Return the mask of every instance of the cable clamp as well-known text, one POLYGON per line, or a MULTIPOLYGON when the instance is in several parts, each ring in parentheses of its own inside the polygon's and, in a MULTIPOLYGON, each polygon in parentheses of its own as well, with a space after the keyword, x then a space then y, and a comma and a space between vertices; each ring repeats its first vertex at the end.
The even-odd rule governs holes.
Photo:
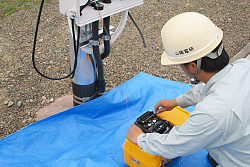
POLYGON ((66 10, 65 15, 71 19, 76 19, 76 12, 74 11, 67 11, 66 10))
POLYGON ((98 40, 89 40, 90 44, 93 46, 99 46, 100 45, 100 41, 98 40))
POLYGON ((110 36, 108 35, 103 35, 103 40, 105 41, 109 41, 110 40, 110 36))

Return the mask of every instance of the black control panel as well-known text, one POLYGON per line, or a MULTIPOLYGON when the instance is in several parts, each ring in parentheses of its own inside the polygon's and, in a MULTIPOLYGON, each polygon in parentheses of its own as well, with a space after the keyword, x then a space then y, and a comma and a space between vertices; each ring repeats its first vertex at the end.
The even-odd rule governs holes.
POLYGON ((144 114, 137 118, 137 119, 134 124, 141 128, 142 129, 144 133, 150 133, 154 132, 162 134, 166 134, 174 127, 168 121, 164 120, 159 117, 152 111, 148 111, 144 113, 144 114))

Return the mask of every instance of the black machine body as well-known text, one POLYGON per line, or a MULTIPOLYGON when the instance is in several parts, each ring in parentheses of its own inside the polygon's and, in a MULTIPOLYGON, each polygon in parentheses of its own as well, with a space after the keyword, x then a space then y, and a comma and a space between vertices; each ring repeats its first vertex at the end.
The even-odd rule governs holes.
POLYGON ((137 119, 134 124, 141 128, 142 129, 144 133, 153 133, 168 134, 173 127, 167 120, 164 120, 159 117, 152 111, 148 111, 144 113, 144 114, 137 118, 137 119))

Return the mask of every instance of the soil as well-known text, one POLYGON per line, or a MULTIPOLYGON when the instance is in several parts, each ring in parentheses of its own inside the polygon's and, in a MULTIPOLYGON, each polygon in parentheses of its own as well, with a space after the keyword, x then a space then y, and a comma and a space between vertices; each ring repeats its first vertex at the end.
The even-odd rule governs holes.
MULTIPOLYGON (((207 16, 219 27, 224 31, 224 45, 231 58, 238 53, 242 48, 250 42, 250 33, 249 29, 250 25, 250 0, 243 0, 239 1, 231 0, 212 0, 208 1, 200 0, 187 0, 183 1, 169 0, 153 0, 149 1, 145 1, 143 5, 133 8, 130 11, 134 19, 142 31, 146 42, 147 48, 143 48, 143 43, 137 29, 129 18, 124 30, 121 35, 112 46, 112 53, 104 60, 105 78, 107 83, 106 90, 107 91, 123 83, 140 72, 144 72, 159 77, 181 82, 187 83, 189 79, 178 66, 162 66, 160 63, 160 57, 163 51, 160 36, 161 29, 167 20, 176 15, 183 12, 193 11, 201 13, 207 16)), ((57 98, 71 93, 71 80, 67 79, 58 81, 54 81, 46 79, 37 74, 33 67, 31 58, 35 28, 36 24, 39 6, 36 6, 29 10, 22 9, 0 20, 0 55, 1 53, 0 70, 0 139, 28 125, 37 121, 36 112, 41 108, 51 103, 57 98)), ((39 69, 43 72, 52 77, 57 77, 66 75, 69 71, 69 45, 67 20, 64 16, 60 14, 58 1, 52 0, 53 3, 46 5, 43 10, 39 32, 36 53, 36 62, 39 69)), ((111 17, 111 24, 117 27, 120 20, 120 13, 111 17)))

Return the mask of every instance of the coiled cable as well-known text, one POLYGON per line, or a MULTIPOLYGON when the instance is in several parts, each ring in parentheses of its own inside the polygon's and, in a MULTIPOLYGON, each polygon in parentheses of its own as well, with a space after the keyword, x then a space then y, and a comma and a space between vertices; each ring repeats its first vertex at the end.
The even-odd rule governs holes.
POLYGON ((77 59, 79 47, 80 31, 80 27, 78 26, 77 34, 78 33, 77 39, 77 43, 76 45, 75 36, 75 32, 74 28, 75 24, 75 20, 73 19, 71 19, 72 26, 73 42, 74 46, 75 58, 73 69, 68 75, 63 77, 57 78, 55 78, 49 77, 40 72, 36 66, 35 61, 35 52, 37 37, 39 25, 42 11, 44 2, 44 0, 42 0, 41 3, 39 11, 38 16, 36 27, 34 38, 33 49, 32 54, 32 58, 33 66, 36 72, 43 77, 48 79, 55 80, 61 80, 67 78, 71 76, 73 79, 76 70, 77 64, 77 59))

